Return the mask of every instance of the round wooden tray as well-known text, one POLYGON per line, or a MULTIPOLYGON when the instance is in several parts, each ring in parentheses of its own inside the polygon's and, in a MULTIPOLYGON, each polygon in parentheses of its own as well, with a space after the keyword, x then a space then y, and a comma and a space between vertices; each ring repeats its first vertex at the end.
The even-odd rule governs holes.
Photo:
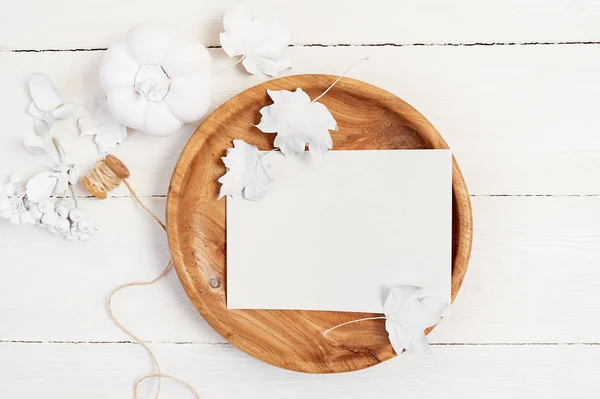
MULTIPOLYGON (((221 158, 235 138, 244 140, 262 150, 272 150, 275 135, 262 133, 252 125, 259 122, 261 108, 272 103, 265 90, 294 90, 301 87, 312 99, 323 92, 337 77, 328 75, 296 75, 268 81, 247 90, 226 102, 201 124, 184 149, 174 171, 169 189, 167 205, 168 238, 177 274, 189 298, 208 323, 231 343, 251 355, 270 364, 291 370, 314 373, 330 373, 357 370, 375 365, 395 356, 382 320, 358 322, 335 330, 324 337, 323 332, 333 326, 351 320, 372 316, 374 314, 312 311, 230 310, 226 309, 226 224, 225 199, 217 200, 220 185, 216 180, 226 172, 221 158)), ((319 101, 327 106, 338 123, 339 132, 332 132, 334 150, 378 149, 447 149, 447 144, 430 122, 411 106, 391 93, 357 80, 344 78, 319 101)), ((467 269, 472 239, 472 216, 468 192, 458 164, 453 160, 453 244, 452 301, 456 297, 467 269)))

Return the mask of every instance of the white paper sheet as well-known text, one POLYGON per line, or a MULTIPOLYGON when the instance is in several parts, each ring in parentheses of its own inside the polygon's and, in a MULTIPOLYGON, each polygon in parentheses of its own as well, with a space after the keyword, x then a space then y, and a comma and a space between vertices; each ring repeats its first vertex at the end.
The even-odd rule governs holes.
POLYGON ((308 154, 285 159, 280 153, 268 153, 275 179, 267 196, 257 203, 238 198, 227 198, 227 304, 229 309, 286 309, 382 312, 383 300, 391 285, 414 285, 423 287, 441 299, 450 299, 452 212, 452 160, 450 150, 391 150, 387 151, 330 151, 323 163, 308 154))

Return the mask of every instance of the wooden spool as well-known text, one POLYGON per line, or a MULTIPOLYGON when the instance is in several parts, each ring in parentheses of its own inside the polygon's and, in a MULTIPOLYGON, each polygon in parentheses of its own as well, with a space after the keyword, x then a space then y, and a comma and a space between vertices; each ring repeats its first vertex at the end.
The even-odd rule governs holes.
MULTIPOLYGON (((231 99, 219 108, 202 123, 183 150, 172 177, 167 200, 167 219, 169 243, 178 276, 189 298, 208 323, 231 343, 254 357, 279 367, 308 373, 331 373, 358 370, 378 364, 395 356, 382 320, 360 322, 339 328, 324 337, 323 331, 343 322, 371 316, 375 314, 313 311, 250 310, 227 310, 226 305, 226 223, 225 200, 217 200, 220 186, 216 180, 226 172, 221 158, 234 139, 241 139, 263 150, 272 150, 275 135, 262 133, 252 125, 260 121, 259 109, 272 103, 265 90, 294 90, 301 87, 313 99, 323 92, 337 77, 328 75, 298 75, 272 80, 249 89, 231 99)), ((387 149, 448 149, 447 144, 428 120, 412 107, 391 93, 360 81, 344 78, 319 101, 327 106, 338 123, 339 132, 332 132, 334 150, 387 149)), ((453 238, 452 301, 456 297, 467 269, 472 240, 472 216, 468 191, 455 158, 453 164, 453 238)))
MULTIPOLYGON (((119 179, 125 179, 130 177, 130 173, 128 169, 124 163, 118 158, 112 154, 108 154, 104 160, 99 161, 100 163, 103 162, 115 175, 119 179)), ((92 183, 91 179, 92 179, 91 175, 86 175, 83 179, 83 183, 87 190, 97 198, 100 199, 107 199, 107 191, 105 187, 100 187, 96 184, 92 183)), ((92 175, 99 164, 98 162, 92 172, 92 175)))

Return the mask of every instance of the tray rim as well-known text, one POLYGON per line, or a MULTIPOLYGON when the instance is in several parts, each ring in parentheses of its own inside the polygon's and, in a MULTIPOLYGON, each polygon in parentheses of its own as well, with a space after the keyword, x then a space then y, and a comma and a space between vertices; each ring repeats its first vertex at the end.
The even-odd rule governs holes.
MULTIPOLYGON (((220 322, 207 305, 198 306, 192 298, 198 287, 194 287, 192 277, 188 274, 183 259, 183 254, 179 247, 179 233, 176 220, 179 209, 177 201, 179 194, 178 189, 186 179, 186 174, 198 151, 208 136, 202 133, 202 128, 242 99, 250 92, 257 91, 264 91, 276 81, 284 81, 288 79, 315 78, 336 80, 338 76, 326 74, 296 74, 265 81, 249 88, 232 97, 217 108, 202 122, 189 139, 182 151, 174 169, 170 182, 167 196, 166 213, 167 236, 174 267, 186 294, 196 309, 209 325, 229 342, 241 350, 263 361, 272 365, 294 371, 318 373, 344 372, 358 370, 373 366, 377 363, 364 367, 358 367, 351 370, 335 371, 324 371, 300 370, 289 366, 284 362, 275 362, 257 356, 247 351, 243 344, 228 336, 226 324, 220 322)), ((452 185, 453 201, 459 202, 458 210, 461 233, 454 258, 451 279, 451 302, 454 302, 462 284, 468 267, 472 245, 472 210, 468 190, 458 163, 453 155, 452 185)), ((417 110, 401 98, 386 90, 356 79, 344 77, 345 83, 364 86, 392 97, 401 106, 405 107, 419 116, 420 122, 435 136, 428 139, 435 139, 435 146, 432 140, 432 149, 450 149, 438 130, 417 110)), ((427 335, 436 326, 434 326, 425 331, 427 335)))

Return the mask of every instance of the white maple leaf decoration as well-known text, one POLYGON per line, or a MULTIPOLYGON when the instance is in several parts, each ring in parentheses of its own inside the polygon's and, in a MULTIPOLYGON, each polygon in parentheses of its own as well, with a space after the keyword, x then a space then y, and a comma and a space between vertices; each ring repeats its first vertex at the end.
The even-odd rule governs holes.
POLYGON ((243 3, 240 3, 225 13, 223 21, 225 32, 220 34, 220 42, 223 49, 230 57, 243 56, 242 63, 248 72, 255 75, 261 72, 270 76, 276 76, 282 71, 291 67, 291 62, 283 56, 283 51, 289 44, 291 40, 291 33, 283 22, 277 19, 253 18, 243 3))
POLYGON ((97 97, 92 100, 89 108, 91 112, 90 116, 78 119, 78 127, 82 136, 93 136, 98 149, 99 153, 104 154, 108 153, 117 145, 122 143, 127 137, 127 128, 116 120, 109 111, 108 108, 106 97, 97 97))
POLYGON ((64 119, 72 115, 76 109, 76 105, 71 103, 64 103, 59 93, 51 80, 47 75, 39 73, 33 73, 29 79, 29 90, 33 101, 29 106, 28 111, 34 118, 34 126, 35 132, 39 135, 44 135, 49 132, 53 124, 56 119, 64 119))
POLYGON ((227 169, 227 173, 217 180, 222 184, 219 196, 219 199, 226 195, 234 196, 242 194, 244 198, 253 201, 257 201, 266 195, 268 186, 273 180, 269 168, 264 159, 264 154, 261 154, 256 146, 250 145, 242 140, 233 140, 234 148, 228 148, 226 157, 221 157, 227 169))
POLYGON ((443 312, 448 307, 448 303, 427 295, 423 288, 411 286, 397 286, 391 288, 384 305, 384 311, 386 318, 385 327, 388 333, 393 348, 398 355, 403 351, 421 353, 429 353, 429 343, 424 333, 425 329, 439 323, 443 312))
POLYGON ((260 123, 256 127, 266 133, 277 133, 274 143, 285 155, 289 155, 304 152, 307 144, 312 155, 323 156, 333 145, 330 130, 337 131, 337 123, 326 106, 320 103, 311 101, 309 97, 302 89, 298 88, 293 92, 285 90, 277 91, 266 90, 274 103, 272 105, 263 107, 260 111, 262 117, 260 123))

